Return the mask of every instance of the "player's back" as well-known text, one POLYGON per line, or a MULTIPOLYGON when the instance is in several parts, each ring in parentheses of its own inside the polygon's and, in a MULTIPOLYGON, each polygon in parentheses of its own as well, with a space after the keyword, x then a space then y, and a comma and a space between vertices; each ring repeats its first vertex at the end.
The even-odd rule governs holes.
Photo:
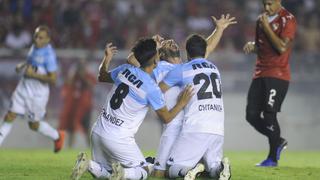
POLYGON ((221 88, 221 80, 219 71, 215 65, 209 61, 205 59, 201 58, 197 58, 192 60, 187 63, 183 64, 171 71, 168 75, 163 82, 170 86, 173 84, 177 83, 180 87, 184 87, 189 84, 193 84, 195 93, 185 108, 184 122, 183 127, 183 132, 196 132, 211 133, 216 134, 223 135, 224 131, 224 111, 222 95, 221 88))
POLYGON ((106 138, 115 136, 122 138, 134 136, 146 115, 148 109, 148 105, 151 105, 154 110, 158 110, 164 106, 164 100, 160 89, 150 75, 139 68, 126 64, 120 66, 112 71, 111 74, 114 84, 108 96, 107 100, 99 117, 95 131, 106 135, 106 138))

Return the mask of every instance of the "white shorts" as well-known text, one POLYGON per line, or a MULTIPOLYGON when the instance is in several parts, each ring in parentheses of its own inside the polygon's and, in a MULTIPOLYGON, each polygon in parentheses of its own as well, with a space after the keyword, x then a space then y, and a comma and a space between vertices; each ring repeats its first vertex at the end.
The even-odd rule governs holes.
POLYGON ((45 115, 46 111, 46 106, 49 98, 49 94, 48 92, 42 93, 44 92, 31 92, 31 91, 24 88, 23 83, 19 82, 19 83, 12 95, 11 100, 11 104, 10 111, 21 115, 27 115, 28 119, 31 121, 37 121, 42 120, 45 115))
POLYGON ((93 160, 108 170, 112 170, 111 166, 112 162, 119 162, 126 168, 142 167, 147 166, 147 164, 143 155, 137 144, 135 142, 134 138, 122 139, 121 140, 108 138, 108 139, 102 137, 93 131, 91 135, 92 151, 92 156, 93 160))
POLYGON ((206 171, 210 171, 212 169, 216 169, 216 167, 220 165, 223 155, 223 149, 224 137, 220 135, 204 133, 181 133, 174 145, 170 154, 169 159, 167 163, 169 166, 174 165, 180 165, 188 167, 193 167, 201 161, 205 164, 206 171))
POLYGON ((167 168, 167 161, 168 161, 171 150, 176 140, 180 133, 181 129, 182 123, 176 124, 172 124, 170 123, 166 125, 165 124, 160 140, 157 154, 156 156, 154 165, 154 169, 159 170, 166 170, 167 168))

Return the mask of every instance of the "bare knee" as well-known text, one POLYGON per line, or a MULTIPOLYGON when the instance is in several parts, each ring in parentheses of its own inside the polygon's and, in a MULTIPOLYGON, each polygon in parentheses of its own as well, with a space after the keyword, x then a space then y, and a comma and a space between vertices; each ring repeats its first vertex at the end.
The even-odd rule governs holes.
POLYGON ((9 110, 5 116, 4 121, 7 122, 13 122, 16 118, 17 114, 13 112, 10 111, 9 110))
POLYGON ((37 131, 39 127, 39 122, 29 122, 29 128, 34 131, 37 131))

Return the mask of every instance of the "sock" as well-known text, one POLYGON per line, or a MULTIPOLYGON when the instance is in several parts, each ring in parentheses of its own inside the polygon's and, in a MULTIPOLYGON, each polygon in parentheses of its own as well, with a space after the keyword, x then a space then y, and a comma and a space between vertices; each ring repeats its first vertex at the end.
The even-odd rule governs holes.
POLYGON ((89 168, 88 171, 95 177, 93 178, 104 179, 109 179, 110 177, 110 173, 102 166, 96 162, 91 160, 90 160, 89 164, 89 168))
POLYGON ((191 169, 193 168, 189 167, 178 165, 172 165, 169 169, 169 177, 171 178, 175 178, 184 177, 190 169, 191 169))
POLYGON ((212 179, 217 179, 219 177, 220 173, 223 169, 221 164, 223 163, 221 162, 217 162, 212 164, 211 165, 209 172, 210 177, 214 178, 212 179))
POLYGON ((40 120, 39 125, 38 132, 45 136, 46 136, 53 140, 57 140, 59 138, 59 134, 57 130, 50 126, 47 122, 41 121, 40 120))
POLYGON ((147 171, 144 168, 140 167, 136 167, 134 168, 124 168, 124 178, 127 179, 143 179, 143 180, 147 179, 148 175, 147 171))
POLYGON ((265 127, 269 130, 268 137, 270 150, 269 153, 268 158, 270 158, 275 162, 277 162, 277 148, 280 142, 280 128, 276 115, 278 115, 274 112, 264 112, 264 118, 267 122, 268 120, 268 126, 265 127))
POLYGON ((9 134, 11 130, 13 125, 12 122, 3 122, 1 127, 0 128, 0 146, 4 140, 8 134, 9 134))

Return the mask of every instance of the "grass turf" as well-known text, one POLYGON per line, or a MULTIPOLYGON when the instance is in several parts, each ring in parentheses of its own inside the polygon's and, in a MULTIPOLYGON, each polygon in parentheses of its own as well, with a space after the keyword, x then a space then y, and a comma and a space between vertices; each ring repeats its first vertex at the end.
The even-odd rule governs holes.
MULTIPOLYGON (((279 167, 275 168, 267 168, 255 167, 254 164, 264 159, 266 153, 260 152, 226 152, 225 155, 228 156, 231 162, 232 174, 232 179, 235 180, 316 180, 320 179, 320 152, 292 152, 284 152, 279 163, 279 167)), ((77 157, 78 151, 74 150, 65 150, 58 154, 54 154, 49 150, 37 150, 30 149, 26 150, 10 149, 0 149, 0 179, 11 180, 60 180, 69 179, 71 171, 77 157)), ((80 179, 92 179, 90 175, 87 173, 80 179)), ((153 155, 153 152, 146 152, 146 155, 153 155)))

